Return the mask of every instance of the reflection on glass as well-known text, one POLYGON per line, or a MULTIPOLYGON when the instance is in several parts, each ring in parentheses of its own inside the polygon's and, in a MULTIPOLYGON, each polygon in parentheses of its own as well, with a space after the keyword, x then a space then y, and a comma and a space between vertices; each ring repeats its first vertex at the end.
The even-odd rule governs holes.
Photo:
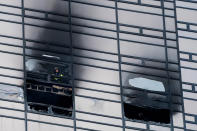
POLYGON ((159 81, 152 80, 145 78, 133 78, 135 79, 130 79, 129 82, 130 85, 137 88, 148 90, 152 91, 156 91, 165 92, 165 89, 163 83, 159 81))

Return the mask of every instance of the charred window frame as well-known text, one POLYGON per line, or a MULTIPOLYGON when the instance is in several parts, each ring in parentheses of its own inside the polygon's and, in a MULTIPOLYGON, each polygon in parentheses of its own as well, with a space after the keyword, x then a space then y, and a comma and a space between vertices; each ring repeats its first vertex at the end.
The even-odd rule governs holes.
POLYGON ((72 97, 71 68, 71 64, 61 63, 60 61, 59 64, 57 59, 51 59, 47 57, 43 57, 44 60, 41 60, 33 58, 29 58, 26 62, 26 70, 27 78, 26 80, 27 102, 29 109, 29 110, 34 111, 51 114, 58 115, 68 116, 72 116, 72 110, 73 102, 72 97))

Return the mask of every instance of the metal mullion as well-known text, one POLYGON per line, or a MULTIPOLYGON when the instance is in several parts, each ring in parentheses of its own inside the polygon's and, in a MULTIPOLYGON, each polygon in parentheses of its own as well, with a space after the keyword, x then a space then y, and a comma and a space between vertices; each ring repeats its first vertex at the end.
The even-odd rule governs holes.
POLYGON ((82 95, 78 95, 76 94, 75 96, 89 99, 93 99, 105 101, 110 102, 117 103, 121 104, 121 101, 113 100, 102 98, 95 97, 82 95))
POLYGON ((97 89, 91 89, 89 88, 76 86, 77 89, 80 89, 90 91, 98 92, 108 94, 116 95, 120 95, 120 93, 118 93, 106 91, 101 90, 97 89))
MULTIPOLYGON (((142 89, 134 88, 136 87, 123 86, 125 89, 133 90, 138 91, 142 91, 142 89)), ((152 93, 164 96, 165 95, 168 93, 163 93, 152 91, 147 91, 148 93, 152 93)), ((171 94, 177 97, 181 97, 182 99, 182 96, 181 95, 173 94, 171 94)))
POLYGON ((24 8, 25 12, 26 10, 29 11, 37 12, 41 13, 45 14, 45 13, 58 16, 68 17, 68 15, 58 13, 47 11, 35 9, 29 8, 24 8))
MULTIPOLYGON (((139 13, 144 14, 146 14, 158 16, 162 16, 162 14, 159 14, 147 12, 134 10, 129 9, 117 8, 120 10, 131 12, 139 13)), ((169 15, 165 15, 165 17, 174 18, 174 17, 169 15)))
MULTIPOLYGON (((88 59, 101 61, 113 63, 118 63, 118 62, 111 60, 99 58, 92 57, 90 56, 86 56, 73 54, 73 57, 80 58, 84 58, 88 59)), ((70 53, 59 52, 47 50, 43 49, 37 48, 26 47, 26 49, 29 49, 39 51, 44 51, 52 53, 60 54, 68 56, 69 54, 70 53)))
MULTIPOLYGON (((118 69, 111 68, 99 66, 87 64, 80 63, 74 62, 75 65, 81 65, 85 66, 98 68, 102 69, 106 69, 111 70, 118 71, 118 69)), ((167 78, 169 77, 154 75, 149 75, 144 73, 132 72, 134 71, 121 70, 124 72, 132 73, 136 74, 140 74, 145 75, 159 77, 163 78, 167 78)), ((19 54, 10 52, 0 51, 1 52, 5 53, 18 55, 22 56, 22 54, 19 54)), ((30 55, 24 55, 26 56, 36 58, 40 58, 42 57, 30 55)), ((174 78, 170 78, 172 79, 177 80, 179 79, 174 78)), ((70 61, 67 62, 68 64, 69 62, 70 61)), ((65 62, 67 61, 63 61, 65 62)))
POLYGON ((23 80, 25 78, 21 77, 13 76, 8 75, 0 74, 0 76, 10 78, 23 80))
POLYGON ((114 71, 118 71, 120 70, 108 67, 98 66, 96 65, 86 64, 75 62, 74 63, 75 65, 79 65, 91 67, 96 68, 109 70, 114 71))
MULTIPOLYGON (((56 50, 53 51, 51 50, 38 48, 30 47, 27 46, 26 49, 29 49, 33 51, 47 52, 54 53, 60 55, 64 55, 68 56, 70 54, 66 52, 65 53, 62 51, 54 51, 56 50)), ((65 49, 67 49, 66 47, 65 49)))
MULTIPOLYGON (((137 59, 141 59, 153 62, 165 63, 165 61, 159 60, 148 58, 139 57, 135 56, 125 55, 121 54, 121 57, 133 58, 137 59)), ((173 64, 177 64, 179 63, 173 62, 169 62, 168 63, 173 64)))
MULTIPOLYGON (((60 124, 48 122, 41 121, 37 120, 29 119, 27 120, 30 121, 40 123, 51 125, 59 126, 64 127, 75 128, 73 126, 60 124)), ((95 130, 86 128, 78 127, 76 128, 79 129, 91 131, 101 131, 99 130, 95 130)))
POLYGON ((197 1, 189 0, 178 0, 176 1, 181 1, 191 3, 197 3, 197 1))
POLYGON ((103 125, 108 126, 116 127, 123 128, 121 127, 123 126, 117 125, 106 123, 94 121, 81 119, 76 119, 79 121, 86 122, 90 123, 103 125))
MULTIPOLYGON (((151 35, 145 34, 141 33, 143 34, 139 33, 132 32, 124 31, 120 31, 120 33, 127 34, 140 36, 152 38, 161 39, 165 39, 163 37, 151 35)), ((165 38, 168 40, 175 41, 175 39, 169 38, 165 38)))
POLYGON ((166 124, 165 124, 154 122, 148 121, 150 122, 146 122, 142 120, 126 119, 126 121, 133 122, 142 123, 142 124, 155 125, 165 127, 172 127, 170 125, 166 124))
POLYGON ((32 24, 25 23, 25 25, 30 26, 42 28, 47 29, 58 31, 66 32, 70 32, 68 31, 70 30, 57 28, 55 27, 51 27, 43 26, 32 24))
POLYGON ((178 21, 177 19, 177 23, 186 24, 193 25, 197 26, 197 23, 190 22, 178 21))
MULTIPOLYGON (((72 18, 82 19, 87 20, 98 22, 101 22, 111 24, 115 24, 115 22, 112 22, 104 20, 99 20, 92 18, 85 17, 75 16, 72 15, 72 18)), ((37 12, 41 13, 45 13, 46 12, 46 13, 58 16, 66 17, 67 19, 68 15, 64 15, 56 13, 50 12, 42 11, 34 9, 26 8, 26 10, 37 12)))
MULTIPOLYGON (((25 18, 34 19, 43 21, 47 21, 61 24, 70 24, 66 21, 56 20, 55 19, 47 18, 48 19, 36 16, 26 15, 25 15, 25 18)), ((63 17, 68 18, 66 16, 63 17)))
MULTIPOLYGON (((141 28, 142 29, 154 31, 163 32, 163 30, 162 29, 158 29, 149 27, 144 27, 133 25, 121 23, 119 23, 119 26, 131 27, 136 28, 141 28)), ((174 33, 176 32, 174 31, 172 31, 168 30, 165 32, 174 33)))
MULTIPOLYGON (((24 102, 20 101, 12 100, 0 98, 0 101, 3 101, 16 103, 24 104, 24 102)), ((23 87, 18 87, 21 88, 23 87)))
POLYGON ((193 98, 183 97, 183 99, 195 101, 197 101, 197 99, 193 98))
POLYGON ((6 12, 0 11, 1 14, 11 15, 16 16, 20 16, 21 18, 21 15, 19 14, 10 13, 6 12))
POLYGON ((184 7, 180 6, 176 6, 176 8, 178 8, 188 10, 192 10, 197 11, 197 9, 195 8, 184 7))
POLYGON ((23 118, 16 117, 4 115, 0 115, 0 117, 8 118, 13 119, 22 120, 26 120, 23 118))
POLYGON ((14 47, 23 48, 23 46, 17 45, 13 44, 15 43, 9 44, 11 43, 6 43, 0 42, 0 45, 2 45, 14 47))
MULTIPOLYGON (((146 12, 133 10, 120 8, 116 7, 120 10, 122 10, 126 11, 139 13, 148 14, 155 15, 162 16, 162 14, 159 14, 146 12)), ((85 2, 73 1, 73 2, 81 4, 92 5, 93 6, 102 7, 106 8, 115 9, 114 7, 105 6, 101 5, 93 4, 85 2)), ((171 16, 167 16, 166 14, 166 17, 169 17, 174 18, 171 16)))
MULTIPOLYGON (((133 129, 135 131, 148 131, 146 130, 148 129, 144 129, 137 127, 125 126, 126 129, 133 129)), ((147 130, 149 131, 153 131, 154 130, 147 130)))
MULTIPOLYGON (((126 62, 121 62, 122 64, 127 65, 140 67, 153 69, 165 71, 167 70, 164 68, 162 68, 150 66, 143 65, 130 63, 126 62)), ((175 70, 167 69, 168 71, 173 72, 177 72, 177 73, 180 71, 175 70)))
POLYGON ((190 52, 182 51, 178 51, 181 53, 186 54, 190 55, 189 54, 193 55, 197 55, 197 53, 190 52))
MULTIPOLYGON (((166 47, 163 45, 153 44, 151 43, 143 42, 132 40, 127 40, 129 39, 125 40, 127 39, 121 39, 121 38, 118 40, 129 42, 134 42, 135 43, 147 45, 161 47, 166 47)), ((167 45, 168 48, 177 49, 176 47, 168 46, 167 45)), ((138 36, 139 36, 139 35, 138 34, 138 36)))
POLYGON ((88 56, 78 55, 74 54, 73 56, 77 58, 81 58, 85 59, 83 58, 94 60, 106 62, 108 62, 112 64, 112 63, 117 64, 118 62, 114 60, 111 60, 99 58, 88 56))
MULTIPOLYGON (((140 36, 152 38, 163 39, 163 37, 151 35, 146 34, 142 34, 131 32, 124 31, 120 31, 120 33, 128 34, 140 36)), ((30 24, 25 24, 25 25, 38 27, 43 28, 55 30, 59 31, 68 32, 70 31, 65 29, 60 29, 53 27, 39 26, 40 25, 30 24)), ((115 30, 108 29, 96 27, 85 26, 83 25, 84 26, 73 24, 71 25, 77 26, 89 28, 96 29, 100 30, 107 31, 115 32, 115 30)), ((175 39, 167 38, 166 39, 168 40, 175 41, 175 39)), ((96 36, 100 37, 104 37, 105 36, 99 35, 96 36)), ((75 32, 79 32, 77 31, 72 31, 75 32)), ((80 31, 79 34, 81 34, 80 31)), ((86 34, 88 34, 87 32, 86 34)), ((89 35, 91 35, 90 33, 89 35)))
MULTIPOLYGON (((103 5, 91 3, 85 2, 80 1, 72 0, 73 3, 76 3, 81 4, 94 6, 99 7, 113 9, 115 9, 115 7, 103 5)), ((66 1, 68 0, 64 0, 62 1, 66 1)))
MULTIPOLYGON (((96 4, 85 2, 77 1, 73 0, 74 3, 82 4, 94 6, 99 7, 107 8, 111 9, 115 9, 115 7, 108 6, 96 4)), ((117 8, 120 10, 125 10, 130 11, 130 10, 125 9, 121 8, 117 8)), ((139 11, 133 10, 131 10, 131 12, 137 12, 139 11)), ((146 4, 142 4, 142 6, 147 6, 148 7, 146 4)), ((159 14, 153 13, 151 14, 156 15, 157 15, 159 14)), ((117 1, 122 3, 124 1, 119 1, 119 0, 117 1)), ((135 5, 135 4, 130 2, 129 4, 131 4, 135 5)), ((165 8, 171 10, 173 9, 170 8, 165 8)), ((149 14, 149 12, 144 12, 146 15, 146 13, 149 14)), ((67 0, 62 0, 65 1, 69 1, 67 0)), ((153 4, 152 6, 154 6, 153 4)), ((162 9, 161 7, 160 9, 162 9)), ((140 10, 139 12, 141 12, 140 10)), ((156 7, 156 6, 155 5, 155 7, 156 7)), ((171 16, 170 15, 170 17, 171 17, 171 16)))
MULTIPOLYGON (((95 29, 107 31, 115 32, 115 30, 98 27, 95 27, 91 26, 83 25, 72 23, 73 26, 85 27, 95 29)), ((25 16, 28 18, 36 19, 41 20, 47 21, 49 20, 42 18, 37 17, 25 16)), ((51 20, 48 21, 60 23, 63 24, 68 24, 70 23, 60 21, 56 21, 51 20)), ((31 25, 36 26, 38 25, 31 24, 27 24, 25 25, 31 25)), ((45 26, 41 26, 39 27, 43 27, 45 26)), ((46 28, 50 28, 52 27, 48 27, 46 28)), ((57 30, 59 30, 58 28, 57 30)), ((63 29, 62 31, 64 31, 63 29)))
POLYGON ((107 83, 94 81, 90 80, 81 79, 79 78, 75 78, 75 81, 80 81, 87 82, 91 83, 104 85, 111 86, 116 87, 114 88, 119 88, 119 85, 107 83))
POLYGON ((73 128, 73 126, 60 124, 49 122, 47 122, 39 120, 28 119, 28 121, 40 123, 45 124, 58 126, 65 127, 73 128))
MULTIPOLYGON (((119 54, 113 53, 102 51, 92 49, 88 49, 77 47, 72 47, 75 49, 84 50, 88 51, 101 53, 106 54, 113 55, 117 55, 119 54)), ((159 62, 164 63, 164 62, 156 60, 152 60, 147 58, 143 58, 131 56, 123 55, 121 56, 126 57, 138 59, 143 59, 148 61, 159 62)), ((32 40, 26 39, 26 41, 31 42, 33 42, 41 44, 49 44, 48 42, 43 42, 32 40)), ((0 46, 2 43, 2 45, 6 45, 16 47, 23 47, 21 46, 14 45, 3 43, 0 42, 0 46)), ((58 47, 62 47, 69 48, 67 47, 66 47, 62 45, 63 46, 58 45, 58 47)), ((49 45, 55 46, 56 44, 55 43, 53 44, 49 43, 51 44, 49 45)), ((31 48, 34 49, 31 47, 26 46, 26 48, 31 48)), ((170 63, 173 64, 178 64, 176 63, 170 63)), ((134 42, 139 42, 137 41, 136 41, 134 42)), ((173 49, 178 49, 176 48, 175 48, 173 49)), ((142 42, 141 44, 143 44, 142 42)), ((169 46, 168 48, 170 48, 169 46)), ((183 53, 182 51, 181 53, 183 53)))
POLYGON ((120 101, 121 107, 122 119, 122 123, 123 131, 125 131, 125 125, 126 127, 125 119, 124 108, 123 93, 122 77, 122 72, 121 65, 122 59, 121 61, 121 57, 120 53, 121 55, 120 48, 120 39, 119 41, 120 35, 119 37, 120 29, 119 24, 118 9, 118 0, 115 0, 115 10, 116 22, 117 38, 117 50, 118 54, 119 70, 119 77, 120 87, 121 103, 120 101))
MULTIPOLYGON (((135 2, 128 1, 118 0, 119 3, 125 3, 133 5, 139 5, 144 7, 148 7, 157 8, 161 9, 161 7, 159 6, 148 4, 142 4, 144 3, 139 4, 135 2)), ((90 4, 87 2, 82 2, 85 4, 90 4)), ((172 10, 174 9, 168 8, 166 9, 172 10)), ((105 0, 108 1, 115 1, 113 0, 105 0)), ((107 8, 111 6, 106 6, 107 8)), ((64 1, 68 1, 66 0, 61 0, 64 1)), ((94 4, 92 5, 96 5, 98 4, 94 4)), ((78 2, 77 0, 76 2, 78 2)), ((102 5, 101 4, 101 6, 102 6, 102 5)))
POLYGON ((29 39, 25 39, 25 41, 30 42, 32 42, 42 44, 44 45, 47 44, 51 46, 55 46, 63 48, 68 47, 66 45, 60 44, 57 42, 53 42, 41 41, 29 39))
POLYGON ((42 112, 38 112, 29 110, 28 113, 34 114, 35 116, 35 114, 40 115, 52 117, 64 119, 72 120, 73 119, 67 116, 63 116, 61 115, 51 114, 42 112))
MULTIPOLYGON (((66 16, 66 15, 55 13, 46 11, 42 11, 34 9, 28 8, 24 8, 25 10, 34 11, 42 13, 48 13, 53 15, 66 16)), ((71 2, 79 3, 83 4, 96 6, 101 7, 115 9, 115 7, 112 7, 100 5, 88 3, 86 2, 73 1, 71 2)), ((121 8, 117 8, 120 10, 124 10, 132 12, 136 12, 140 13, 149 14, 162 16, 162 14, 158 14, 146 12, 139 11, 133 10, 129 10, 121 8)), ((16 8, 20 9, 22 8, 15 6, 11 6, 14 8, 16 8)), ((2 4, 4 6, 8 6, 10 5, 2 4)), ((165 16, 167 17, 171 17, 174 18, 172 16, 165 16)), ((69 0, 64 0, 67 1, 69 0)))
MULTIPOLYGON (((86 2, 72 1, 72 2, 80 4, 90 5, 100 7, 106 8, 115 9, 115 7, 112 7, 100 5, 88 3, 86 2)), ((141 11, 131 10, 120 8, 117 9, 122 10, 123 10, 131 12, 141 13, 146 14, 150 14, 155 15, 162 16, 162 14, 158 14, 146 12, 141 11)), ((167 16, 166 14, 166 17, 174 18, 171 16, 167 16)), ((29 10, 35 11, 35 9, 31 9, 29 10)), ((38 11, 42 13, 43 12, 45 11, 38 11)), ((65 16, 61 14, 59 14, 62 16, 65 16)), ((69 0, 65 0, 63 1, 67 1, 69 0)), ((52 14, 56 14, 58 13, 54 13, 52 14)), ((47 11, 46 13, 48 13, 47 11)))
POLYGON ((188 89, 181 89, 185 92, 193 93, 197 93, 197 91, 195 91, 195 89, 190 90, 188 89))
POLYGON ((68 16, 69 20, 69 29, 70 33, 69 31, 70 40, 71 56, 71 75, 72 79, 71 77, 72 81, 72 98, 73 106, 72 110, 73 108, 72 114, 74 129, 74 131, 78 130, 77 129, 76 120, 76 112, 75 103, 76 105, 75 101, 76 103, 75 98, 75 91, 74 76, 74 69, 73 54, 73 49, 72 34, 73 33, 72 26, 72 7, 71 9, 72 0, 68 0, 69 4, 68 3, 69 12, 68 16))
POLYGON ((24 110, 14 108, 4 107, 0 106, 0 110, 1 109, 9 110, 19 112, 24 112, 24 110))
POLYGON ((28 131, 28 127, 27 112, 28 108, 27 107, 27 98, 26 83, 26 74, 25 59, 25 48, 26 44, 25 39, 25 24, 24 17, 25 13, 24 6, 24 0, 21 0, 21 4, 22 8, 21 6, 22 16, 22 33, 23 47, 23 65, 24 77, 23 81, 24 80, 23 86, 24 88, 23 90, 24 94, 23 92, 24 96, 24 105, 25 113, 24 111, 25 115, 24 113, 25 117, 25 131, 28 131))
MULTIPOLYGON (((139 2, 134 2, 128 1, 118 0, 119 3, 124 3, 128 4, 137 5, 145 7, 150 7, 160 9, 162 9, 162 7, 160 6, 148 4, 139 3, 141 4, 137 3, 139 2)), ((165 9, 174 10, 171 8, 167 8, 165 9)))
MULTIPOLYGON (((87 64, 85 64, 74 62, 74 64, 79 65, 81 65, 91 67, 103 69, 117 71, 119 71, 119 69, 117 69, 106 67, 99 66, 87 64)), ((139 74, 143 75, 156 77, 163 78, 169 78, 169 77, 156 75, 152 75, 138 72, 123 70, 122 71, 122 72, 126 72, 135 74, 139 74)), ((179 78, 176 78, 170 77, 173 81, 174 80, 179 80, 179 78)))
POLYGON ((179 34, 179 38, 182 38, 192 40, 197 40, 197 38, 193 38, 189 37, 182 35, 184 36, 180 35, 179 34))
POLYGON ((189 82, 186 82, 182 81, 182 85, 183 84, 194 86, 197 86, 197 84, 189 82))
POLYGON ((14 68, 8 67, 0 66, 0 69, 7 69, 17 71, 24 71, 21 69, 14 68))
MULTIPOLYGON (((52 61, 42 58, 44 57, 30 55, 24 55, 31 58, 35 58, 39 60, 41 60, 46 62, 50 62, 52 61)), ((64 61, 58 60, 55 62, 58 62, 62 64, 69 64, 71 62, 69 61, 64 61)))
POLYGON ((103 34, 103 36, 95 34, 88 33, 84 33, 83 31, 83 33, 79 31, 73 31, 73 33, 78 34, 86 35, 91 36, 95 36, 96 37, 109 39, 116 40, 116 38, 115 37, 105 36, 103 34))
MULTIPOLYGON (((72 109, 61 107, 57 106, 53 106, 52 104, 52 107, 59 109, 65 110, 68 111, 72 111, 72 109)), ((49 106, 49 104, 40 103, 34 102, 27 102, 30 104, 34 104, 38 105, 49 106)), ((44 91, 39 91, 42 92, 44 91)), ((33 90, 33 89, 32 88, 32 90, 33 90)), ((33 110, 33 112, 34 112, 34 111, 33 110)), ((48 113, 47 112, 47 114, 48 114, 48 113)))
MULTIPOLYGON (((120 33, 135 35, 139 36, 148 37, 154 38, 163 39, 162 37, 152 35, 142 34, 132 32, 120 31, 120 33)), ((25 23, 25 25, 36 27, 48 29, 60 31, 67 32, 69 32, 69 30, 56 28, 55 27, 51 27, 41 26, 33 24, 29 24, 25 23)), ((111 37, 93 34, 87 33, 83 33, 76 31, 72 31, 75 33, 87 35, 92 36, 104 38, 111 39, 116 39, 113 37, 111 37)), ((113 30, 103 28, 93 27, 81 25, 77 25, 77 26, 90 28, 95 29, 103 30, 105 31, 109 31, 116 32, 113 30)), ((165 47, 162 45, 158 45, 150 43, 140 42, 137 43, 145 44, 154 46, 165 47)), ((1 21, 2 21, 18 24, 22 24, 19 22, 4 20, 0 20, 1 21)), ((137 41, 130 40, 124 39, 119 39, 123 41, 133 42, 137 42, 137 41)), ((167 38, 167 40, 175 41, 175 39, 173 39, 167 38)), ((168 46, 168 48, 171 48, 176 49, 176 47, 168 46)))
POLYGON ((1 53, 4 53, 9 54, 22 56, 24 54, 20 53, 15 53, 13 52, 0 50, 1 53))
POLYGON ((191 30, 186 29, 178 28, 178 30, 187 32, 191 32, 196 34, 197 32, 197 30, 195 30, 189 29, 191 30))
POLYGON ((7 83, 0 82, 1 85, 14 86, 19 88, 23 88, 24 87, 19 85, 7 83))
POLYGON ((22 8, 20 6, 16 6, 5 4, 0 4, 0 6, 8 7, 20 9, 22 8))
MULTIPOLYGON (((154 122, 149 122, 148 125, 151 126, 149 125, 154 125, 162 127, 169 127, 170 129, 171 126, 167 124, 158 123, 154 122)), ((144 121, 140 120, 132 120, 130 119, 126 121, 141 123, 146 124, 144 121)), ((173 126, 173 127, 181 129, 184 129, 181 127, 173 126)), ((147 130, 143 130, 146 131, 147 131, 147 130)), ((151 131, 153 131, 152 129, 151 131)), ((149 131, 150 130, 148 130, 148 131, 149 131)), ((154 131, 155 131, 155 130, 154 129, 154 131)))
MULTIPOLYGON (((168 77, 169 76, 165 76, 153 75, 142 73, 132 71, 122 70, 122 72, 125 72, 130 73, 143 75, 155 77, 161 78, 165 78, 165 79, 170 78, 168 77)), ((177 78, 172 77, 171 76, 170 79, 175 80, 179 80, 181 78, 177 78)))
MULTIPOLYGON (((170 83, 170 79, 169 81, 170 77, 168 70, 167 73, 167 78, 168 76, 167 81, 169 87, 169 91, 168 94, 170 102, 169 103, 170 113, 170 117, 171 131, 174 131, 173 124, 173 112, 171 108, 172 106, 172 97, 170 83)), ((167 46, 166 31, 165 33, 166 29, 166 25, 165 12, 165 8, 164 10, 165 6, 165 1, 163 0, 161 0, 162 11, 163 17, 163 27, 164 33, 163 31, 164 42, 165 46, 167 46)), ((169 67, 168 66, 168 49, 169 48, 165 47, 165 51, 166 65, 166 66, 167 71, 169 67)))
MULTIPOLYGON (((73 16, 71 17, 76 18, 87 20, 98 22, 108 23, 109 24, 116 24, 112 22, 102 21, 103 20, 90 19, 84 18, 80 17, 82 18, 73 16)), ((132 27, 137 28, 141 28, 139 26, 133 25, 122 24, 120 23, 121 26, 132 27)), ((34 19, 35 18, 36 19, 45 20, 48 21, 46 19, 33 16, 28 16, 27 14, 26 17, 34 19)), ((158 29, 151 28, 145 27, 142 28, 149 30, 158 31, 162 32, 162 30, 158 29)), ((58 23, 66 24, 67 22, 52 20, 53 19, 49 19, 49 21, 60 22, 58 23)), ((166 31, 168 32, 175 33, 174 31, 166 31)), ((78 24, 73 24, 72 22, 72 25, 76 25, 78 24)), ((68 16, 63 16, 66 17, 68 16)))
MULTIPOLYGON (((87 64, 85 64, 74 62, 74 64, 79 65, 81 65, 91 67, 102 69, 111 70, 115 71, 119 71, 119 69, 117 69, 106 67, 99 66, 87 64)), ((169 77, 156 75, 152 75, 144 73, 137 72, 124 70, 120 70, 123 72, 131 73, 135 74, 139 74, 143 75, 156 77, 163 78, 169 78, 169 77)), ((179 78, 170 77, 173 81, 174 80, 179 80, 179 78)))
POLYGON ((0 21, 5 22, 16 24, 20 24, 21 26, 22 22, 19 22, 10 20, 0 19, 0 21))
POLYGON ((182 58, 179 59, 182 61, 190 62, 197 63, 197 60, 190 60, 182 58))
POLYGON ((23 40, 23 38, 11 36, 5 35, 0 34, 0 37, 13 38, 11 39, 23 40))
MULTIPOLYGON (((73 33, 82 34, 90 36, 101 37, 101 38, 114 39, 116 40, 116 38, 112 37, 108 37, 104 36, 91 34, 87 33, 82 33, 77 31, 73 31, 73 33)), ((132 40, 121 39, 119 40, 131 42, 135 42, 147 45, 157 46, 162 47, 166 47, 162 45, 158 45, 149 43, 136 41, 132 40)), ((169 47, 167 48, 171 48, 176 49, 176 47, 167 46, 169 47)), ((169 39, 167 40, 171 40, 176 41, 174 39, 169 39)), ((131 34, 137 35, 139 34, 133 33, 131 34)), ((112 30, 108 30, 106 29, 104 30, 110 31, 112 30)), ((28 41, 33 41, 31 40, 25 40, 28 41)), ((141 36, 140 34, 139 36, 141 36)), ((153 38, 155 38, 154 36, 153 38)), ((161 39, 163 39, 162 37, 161 39)), ((57 46, 59 46, 58 44, 57 46)))
POLYGON ((95 116, 99 116, 108 118, 115 119, 122 120, 121 117, 111 116, 107 115, 99 114, 88 112, 77 110, 75 111, 79 113, 86 114, 95 116))
POLYGON ((185 113, 185 115, 196 117, 196 115, 194 114, 185 113))
MULTIPOLYGON (((73 126, 60 124, 48 122, 41 121, 37 120, 29 119, 27 120, 30 121, 40 123, 51 125, 59 126, 64 127, 75 128, 73 126)), ((94 130, 86 128, 77 127, 77 129, 79 129, 91 131, 100 131, 98 130, 94 130)))
MULTIPOLYGON (((181 104, 183 103, 181 102, 182 103, 176 102, 172 102, 172 104, 182 105, 181 104)), ((123 95, 129 98, 133 98, 134 97, 127 95, 123 95)), ((166 101, 158 101, 161 103, 169 103, 166 101)), ((183 111, 173 110, 171 111, 176 112, 181 112, 183 111)), ((152 100, 155 101, 157 100, 152 100)), ((157 94, 156 92, 155 94, 157 94)), ((183 98, 184 98, 184 97, 183 96, 183 98)), ((130 104, 129 103, 129 105, 130 105, 130 104)))
POLYGON ((197 70, 197 68, 189 67, 184 66, 180 66, 180 68, 192 70, 197 70))

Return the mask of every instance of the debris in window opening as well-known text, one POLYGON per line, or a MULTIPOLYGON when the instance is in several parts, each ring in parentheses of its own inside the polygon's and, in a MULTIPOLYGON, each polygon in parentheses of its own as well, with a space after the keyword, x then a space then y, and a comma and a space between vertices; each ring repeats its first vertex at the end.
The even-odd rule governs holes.
POLYGON ((129 119, 133 119, 146 121, 150 121, 162 123, 170 123, 170 117, 169 100, 163 83, 159 81, 149 79, 140 77, 137 78, 129 79, 129 85, 133 88, 124 89, 124 93, 123 91, 124 97, 124 108, 125 116, 129 119))
POLYGON ((26 81, 27 95, 27 99, 28 105, 30 110, 35 111, 43 112, 47 113, 60 115, 71 116, 72 114, 72 90, 70 78, 70 66, 71 65, 63 63, 65 64, 58 63, 56 57, 54 57, 47 55, 47 57, 43 55, 42 57, 46 60, 45 61, 41 60, 33 59, 28 59, 26 62, 27 77, 26 81))

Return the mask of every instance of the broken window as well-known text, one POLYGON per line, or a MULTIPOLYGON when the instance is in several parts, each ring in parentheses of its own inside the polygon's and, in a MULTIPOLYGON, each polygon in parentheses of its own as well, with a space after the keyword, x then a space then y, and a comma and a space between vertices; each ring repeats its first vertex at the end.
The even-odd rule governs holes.
POLYGON ((70 64, 66 64, 64 63, 58 62, 59 58, 54 56, 43 55, 42 58, 45 60, 40 60, 31 58, 26 61, 27 79, 26 78, 27 98, 28 106, 32 111, 36 111, 59 115, 71 116, 72 114, 72 89, 70 77, 70 64))
POLYGON ((136 77, 138 78, 129 79, 128 83, 132 87, 130 88, 124 89, 124 108, 125 116, 130 119, 134 119, 147 121, 151 121, 163 123, 170 123, 170 113, 169 102, 169 98, 166 92, 166 90, 163 83, 159 81, 149 79, 141 77, 136 77))

